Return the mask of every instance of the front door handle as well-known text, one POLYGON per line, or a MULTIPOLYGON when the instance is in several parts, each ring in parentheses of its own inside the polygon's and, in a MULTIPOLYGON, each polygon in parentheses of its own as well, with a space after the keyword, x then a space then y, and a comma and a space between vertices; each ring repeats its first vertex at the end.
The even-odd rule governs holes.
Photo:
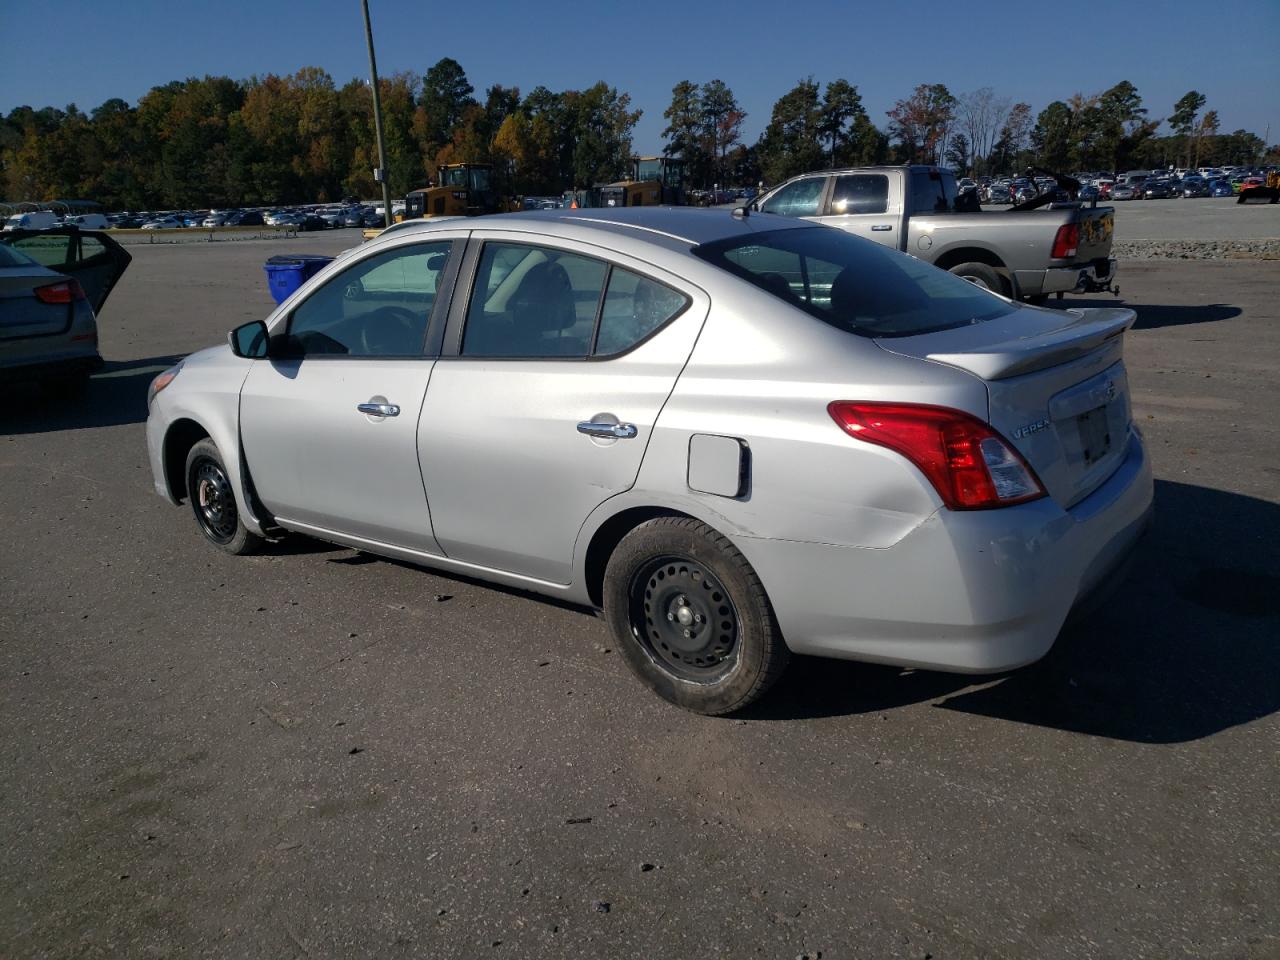
POLYGON ((638 432, 635 424, 623 423, 613 423, 590 421, 577 423, 577 431, 588 436, 613 439, 630 439, 636 437, 638 432))
POLYGON ((392 417, 398 416, 400 412, 400 407, 394 404, 377 402, 365 402, 357 405, 357 411, 371 416, 392 417))
POLYGON ((878 224, 872 226, 871 229, 873 231, 889 231, 892 229, 892 225, 888 224, 878 224))

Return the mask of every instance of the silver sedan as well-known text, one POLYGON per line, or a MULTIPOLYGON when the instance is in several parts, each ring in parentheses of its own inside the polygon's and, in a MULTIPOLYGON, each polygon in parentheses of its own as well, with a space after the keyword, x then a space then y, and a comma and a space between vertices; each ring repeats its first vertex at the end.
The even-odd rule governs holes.
POLYGON ((1047 310, 1016 304, 907 256, 842 232, 784 217, 728 211, 642 208, 537 212, 413 224, 342 255, 272 312, 159 376, 150 388, 147 436, 156 490, 174 504, 189 500, 200 532, 213 545, 240 555, 290 531, 599 608, 633 672, 654 691, 679 706, 709 714, 734 712, 763 695, 793 652, 973 673, 1009 670, 1045 655, 1070 612, 1096 589, 1111 585, 1148 519, 1152 498, 1151 468, 1132 418, 1122 349, 1134 313, 1125 309, 1047 310))

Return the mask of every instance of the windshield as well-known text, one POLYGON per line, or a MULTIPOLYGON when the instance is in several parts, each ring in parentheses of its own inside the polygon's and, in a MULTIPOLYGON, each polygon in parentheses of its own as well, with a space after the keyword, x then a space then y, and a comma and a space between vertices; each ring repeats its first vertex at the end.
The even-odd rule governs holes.
POLYGON ((692 253, 827 323, 847 332, 870 337, 911 336, 983 322, 1015 311, 1016 306, 960 278, 906 255, 844 232, 823 227, 764 232, 696 246, 692 253))
POLYGON ((485 192, 489 190, 490 184, 490 170, 483 168, 473 168, 469 170, 470 180, 470 189, 479 192, 485 192))
POLYGON ((36 260, 4 243, 0 243, 0 268, 23 266, 29 266, 37 263, 36 260))

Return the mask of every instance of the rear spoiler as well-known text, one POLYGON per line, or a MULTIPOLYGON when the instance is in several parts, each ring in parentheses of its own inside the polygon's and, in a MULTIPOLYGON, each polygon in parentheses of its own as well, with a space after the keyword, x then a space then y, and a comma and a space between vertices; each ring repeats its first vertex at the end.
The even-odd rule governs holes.
POLYGON ((1107 341, 1120 336, 1131 327, 1136 318, 1135 311, 1125 308, 1085 308, 1064 311, 1064 315, 1080 317, 1077 321, 1044 334, 987 345, 980 350, 949 354, 932 352, 926 356, 929 360, 966 370, 985 380, 1005 379, 1069 362, 1092 352, 1107 341))

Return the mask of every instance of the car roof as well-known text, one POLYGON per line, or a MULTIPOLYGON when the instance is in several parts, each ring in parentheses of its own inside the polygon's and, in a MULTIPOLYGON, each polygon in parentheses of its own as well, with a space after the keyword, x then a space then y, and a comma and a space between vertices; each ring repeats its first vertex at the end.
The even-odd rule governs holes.
MULTIPOLYGON (((540 232, 550 236, 572 237, 603 233, 675 249, 689 247, 768 230, 813 228, 813 224, 801 219, 770 214, 751 213, 746 216, 735 216, 730 208, 650 207, 535 210, 486 216, 468 221, 471 228, 540 232)), ((457 217, 439 220, 424 220, 412 227, 404 226, 390 232, 391 236, 403 236, 411 232, 434 232, 437 222, 440 230, 458 228, 457 217)))

